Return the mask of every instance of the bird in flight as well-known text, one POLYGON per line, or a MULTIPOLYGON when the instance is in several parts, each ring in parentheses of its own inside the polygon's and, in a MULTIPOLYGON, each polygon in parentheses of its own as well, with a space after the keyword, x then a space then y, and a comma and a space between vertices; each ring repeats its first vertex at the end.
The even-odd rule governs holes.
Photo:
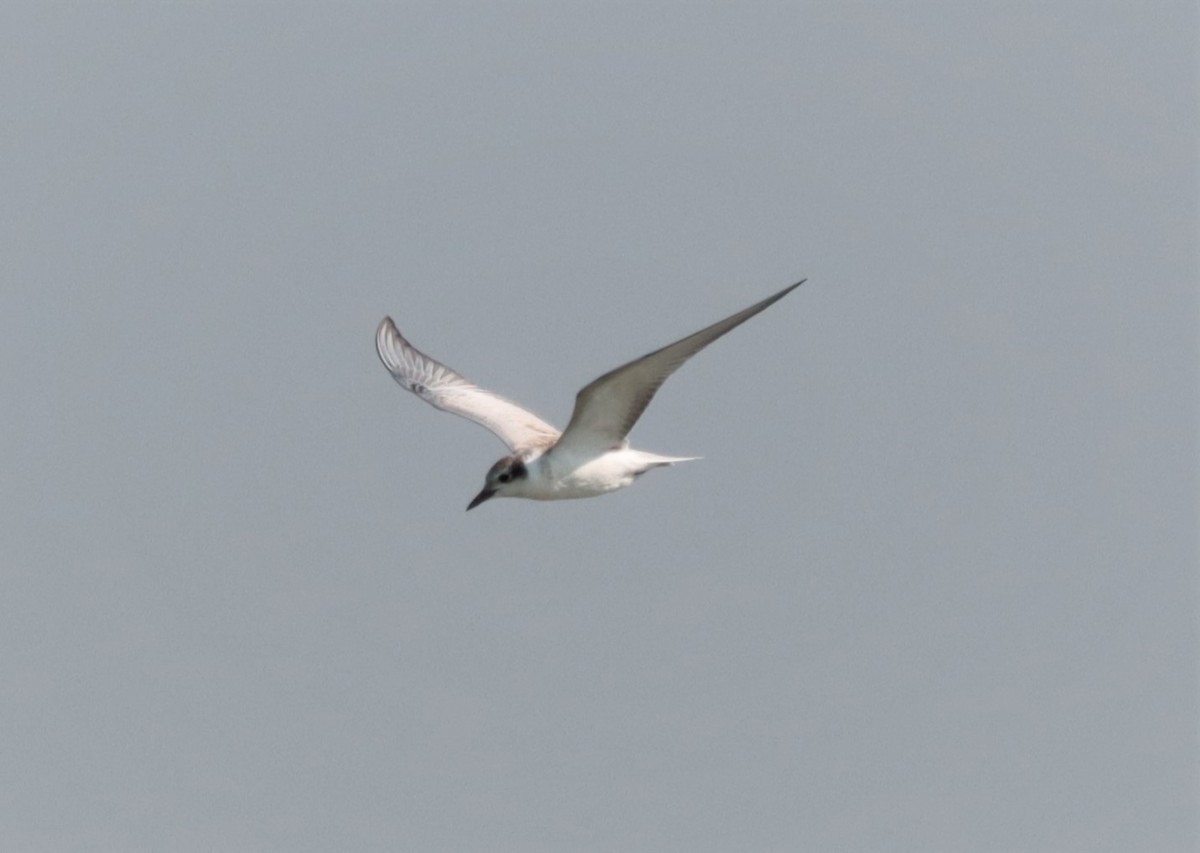
POLYGON ((779 300, 805 282, 801 281, 708 327, 602 375, 578 392, 570 422, 562 432, 517 404, 473 384, 457 372, 417 350, 401 334, 390 317, 384 317, 376 332, 376 346, 380 359, 398 383, 438 409, 470 419, 495 433, 511 452, 489 468, 483 489, 467 504, 468 511, 492 497, 518 497, 537 500, 558 500, 593 497, 628 486, 647 470, 699 458, 664 456, 631 448, 626 437, 664 381, 701 349, 779 300))

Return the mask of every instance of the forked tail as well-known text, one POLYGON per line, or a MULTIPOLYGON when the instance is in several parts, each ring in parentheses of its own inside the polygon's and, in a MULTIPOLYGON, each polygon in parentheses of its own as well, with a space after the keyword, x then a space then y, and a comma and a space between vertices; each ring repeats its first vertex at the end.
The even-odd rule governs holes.
POLYGON ((694 461, 702 459, 702 457, 671 457, 650 453, 643 453, 642 455, 647 469, 655 467, 670 466, 681 462, 694 461))

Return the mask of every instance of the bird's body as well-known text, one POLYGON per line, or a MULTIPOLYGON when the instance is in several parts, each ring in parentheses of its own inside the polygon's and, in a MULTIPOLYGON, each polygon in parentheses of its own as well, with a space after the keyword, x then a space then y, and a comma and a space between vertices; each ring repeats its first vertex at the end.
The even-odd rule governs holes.
POLYGON ((699 457, 668 457, 631 448, 626 446, 595 455, 574 456, 567 453, 543 453, 525 461, 528 476, 515 482, 507 495, 538 500, 556 500, 592 497, 608 493, 632 484, 639 476, 652 468, 693 460, 699 457))
POLYGON ((509 447, 511 454, 497 461, 486 475, 484 488, 468 506, 468 510, 494 496, 517 497, 538 500, 564 500, 597 496, 628 486, 647 470, 698 458, 664 456, 630 448, 626 436, 665 379, 699 350, 775 302, 804 282, 800 282, 730 317, 599 377, 578 393, 571 420, 561 433, 542 419, 514 403, 474 385, 453 370, 421 353, 409 344, 386 316, 375 335, 378 355, 398 383, 439 409, 463 416, 490 429, 509 447))

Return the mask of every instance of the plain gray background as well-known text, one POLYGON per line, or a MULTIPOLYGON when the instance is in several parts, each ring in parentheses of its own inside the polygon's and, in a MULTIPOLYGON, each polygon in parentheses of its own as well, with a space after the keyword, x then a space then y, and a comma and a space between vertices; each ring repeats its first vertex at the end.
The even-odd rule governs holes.
POLYGON ((12 4, 0 8, 2 226, 0 526, 0 846, 7 850, 1184 851, 1197 846, 1197 14, 1193 3, 444 3, 12 4), (600 373, 733 312, 806 275, 811 282, 696 358, 667 384, 632 436, 640 448, 706 459, 649 475, 614 497, 554 504, 499 500, 463 513, 503 446, 483 430, 432 410, 394 385, 373 354, 374 326, 388 312, 418 347, 562 426, 578 388, 600 373))

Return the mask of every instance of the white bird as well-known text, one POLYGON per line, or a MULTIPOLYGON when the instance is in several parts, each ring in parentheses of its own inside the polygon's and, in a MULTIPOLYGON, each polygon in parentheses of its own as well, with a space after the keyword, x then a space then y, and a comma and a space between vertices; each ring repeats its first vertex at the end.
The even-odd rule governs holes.
POLYGON ((594 497, 629 485, 648 469, 699 458, 664 456, 629 448, 627 435, 664 381, 695 353, 804 284, 804 280, 704 329, 602 375, 578 392, 571 419, 562 433, 542 419, 513 402, 471 383, 457 372, 418 351, 400 333, 390 317, 384 317, 377 330, 376 346, 381 361, 399 384, 437 408, 472 420, 494 432, 511 451, 488 470, 483 488, 467 506, 468 511, 492 497, 518 497, 539 500, 555 500, 594 497))

